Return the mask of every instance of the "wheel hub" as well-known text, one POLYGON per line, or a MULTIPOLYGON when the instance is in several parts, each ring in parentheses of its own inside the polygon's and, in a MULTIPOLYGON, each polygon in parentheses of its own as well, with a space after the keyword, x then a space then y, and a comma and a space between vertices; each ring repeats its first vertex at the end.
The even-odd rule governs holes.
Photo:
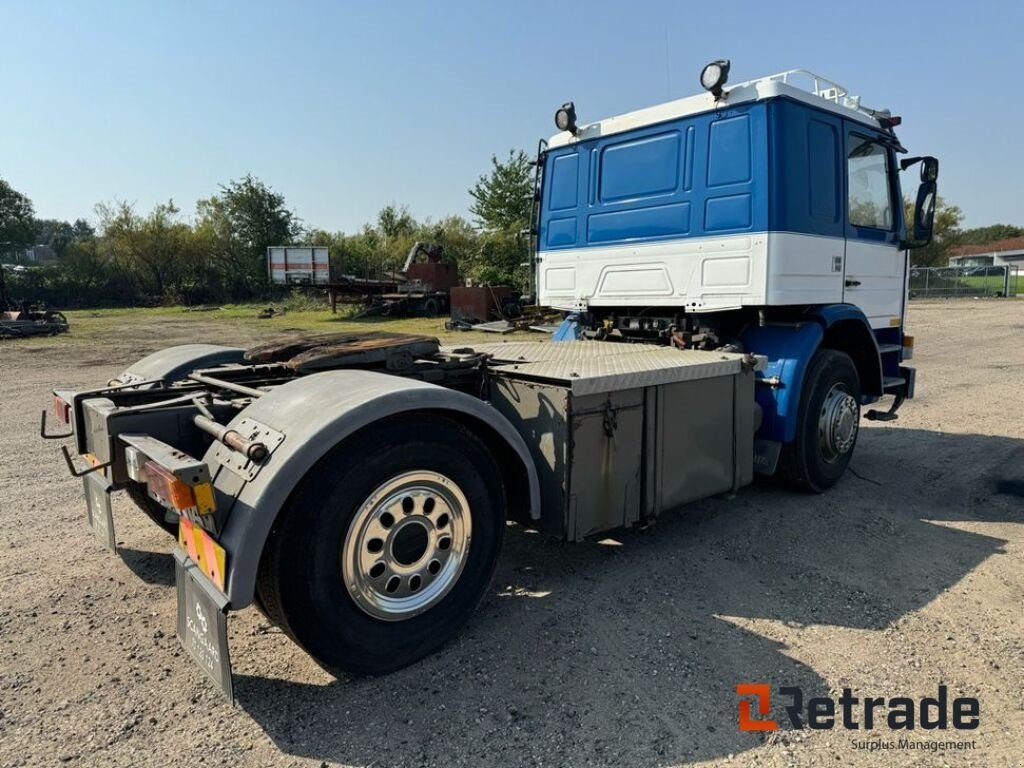
POLYGON ((340 553, 344 584, 358 607, 373 617, 388 621, 400 621, 420 614, 439 602, 455 585, 464 566, 471 538, 471 519, 468 501, 455 483, 440 473, 421 470, 402 474, 383 483, 363 503, 354 515, 340 553))
POLYGON ((422 559, 428 548, 429 542, 429 532, 426 526, 418 521, 409 519, 396 526, 397 530, 391 540, 390 546, 392 559, 402 566, 414 565, 422 559))
POLYGON ((856 399, 846 391, 843 385, 835 384, 829 392, 823 403, 820 415, 818 428, 820 449, 826 461, 834 461, 850 451, 855 443, 859 426, 860 407, 856 399))

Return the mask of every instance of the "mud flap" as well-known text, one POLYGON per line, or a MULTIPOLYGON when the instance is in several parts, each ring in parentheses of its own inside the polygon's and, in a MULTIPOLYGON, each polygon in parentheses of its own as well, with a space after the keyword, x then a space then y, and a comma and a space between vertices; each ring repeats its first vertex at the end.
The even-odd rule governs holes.
POLYGON ((116 552, 116 546, 112 516, 111 493, 111 483, 105 478, 101 472, 91 472, 83 477, 83 486, 87 509, 87 517, 88 523, 95 537, 99 543, 111 552, 116 552))
POLYGON ((776 470, 780 456, 782 444, 778 442, 758 438, 754 440, 754 454, 753 467, 755 472, 762 475, 770 476, 774 474, 776 470))
POLYGON ((227 598, 217 590, 209 580, 182 550, 176 548, 174 552, 177 590, 177 635, 186 651, 230 702, 234 704, 232 676, 227 639, 227 598))

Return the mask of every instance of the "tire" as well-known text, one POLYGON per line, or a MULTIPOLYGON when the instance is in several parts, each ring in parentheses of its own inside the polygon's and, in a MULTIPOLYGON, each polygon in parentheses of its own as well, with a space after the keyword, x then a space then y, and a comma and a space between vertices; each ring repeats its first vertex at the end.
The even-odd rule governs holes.
POLYGON ((423 305, 422 311, 424 316, 428 318, 432 318, 437 317, 440 311, 440 306, 438 300, 434 298, 427 298, 423 305))
POLYGON ((834 485, 846 471, 854 451, 859 431, 861 389, 857 370, 851 358, 842 352, 822 348, 816 352, 807 369, 798 408, 795 440, 783 447, 777 476, 787 485, 795 490, 811 493, 821 493, 834 485))
POLYGON ((397 670, 435 651, 457 632, 476 607, 493 577, 505 527, 506 504, 500 469, 484 443, 468 429, 449 419, 427 415, 382 422, 341 445, 319 462, 295 490, 276 521, 261 560, 256 592, 268 616, 326 669, 334 674, 377 675, 397 670), (393 583, 398 585, 392 596, 387 593, 393 583), (446 530, 449 546, 442 549, 446 530))
POLYGON ((126 487, 129 496, 136 506, 140 509, 155 523, 165 531, 177 539, 178 533, 177 516, 170 513, 160 504, 149 496, 145 486, 134 481, 129 481, 126 487), (168 518, 174 516, 174 522, 170 522, 168 518))
POLYGON ((501 312, 505 319, 517 319, 523 317, 522 307, 519 300, 517 299, 508 298, 503 301, 501 307, 501 312))

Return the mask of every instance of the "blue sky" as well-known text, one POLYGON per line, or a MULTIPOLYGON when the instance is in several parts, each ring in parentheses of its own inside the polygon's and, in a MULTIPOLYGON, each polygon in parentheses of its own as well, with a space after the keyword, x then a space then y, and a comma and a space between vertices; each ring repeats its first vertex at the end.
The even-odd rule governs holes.
POLYGON ((4 40, 0 62, 0 176, 32 198, 40 217, 93 218, 97 201, 132 200, 142 211, 171 197, 189 215, 196 199, 215 192, 218 184, 251 172, 279 190, 308 225, 352 232, 389 202, 406 203, 417 218, 467 212, 469 186, 488 166, 490 156, 518 146, 532 152, 538 138, 553 133, 552 112, 562 101, 575 100, 581 123, 696 92, 699 69, 708 59, 731 58, 733 82, 795 67, 810 69, 844 84, 869 106, 890 107, 905 118, 899 134, 911 152, 935 154, 941 161, 940 193, 964 209, 969 227, 1001 222, 1024 225, 1024 108, 1020 32, 1024 25, 1024 4, 1016 2, 703 3, 681 2, 324 2, 65 2, 0 0, 0 24, 4 40))

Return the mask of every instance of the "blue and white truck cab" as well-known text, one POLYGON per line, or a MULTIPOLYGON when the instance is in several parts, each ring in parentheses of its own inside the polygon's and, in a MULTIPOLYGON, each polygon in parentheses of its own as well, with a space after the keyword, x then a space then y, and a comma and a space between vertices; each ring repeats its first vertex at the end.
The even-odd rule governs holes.
POLYGON ((909 250, 929 242, 936 195, 937 162, 933 157, 897 158, 905 152, 894 132, 901 118, 866 107, 844 87, 810 72, 794 70, 726 87, 730 63, 720 60, 706 65, 700 78, 704 93, 586 124, 578 124, 573 102, 555 112, 559 132, 541 146, 538 163, 534 274, 538 303, 571 312, 556 337, 668 344, 682 348, 747 352, 768 357, 768 365, 758 373, 756 398, 761 410, 754 465, 765 474, 780 473, 796 486, 817 492, 833 484, 846 468, 856 440, 860 408, 890 394, 894 399, 888 412, 867 411, 866 418, 892 420, 903 401, 914 395, 914 370, 902 364, 912 356, 913 339, 905 331, 909 250), (921 174, 913 223, 906 223, 899 172, 920 163, 921 174))

